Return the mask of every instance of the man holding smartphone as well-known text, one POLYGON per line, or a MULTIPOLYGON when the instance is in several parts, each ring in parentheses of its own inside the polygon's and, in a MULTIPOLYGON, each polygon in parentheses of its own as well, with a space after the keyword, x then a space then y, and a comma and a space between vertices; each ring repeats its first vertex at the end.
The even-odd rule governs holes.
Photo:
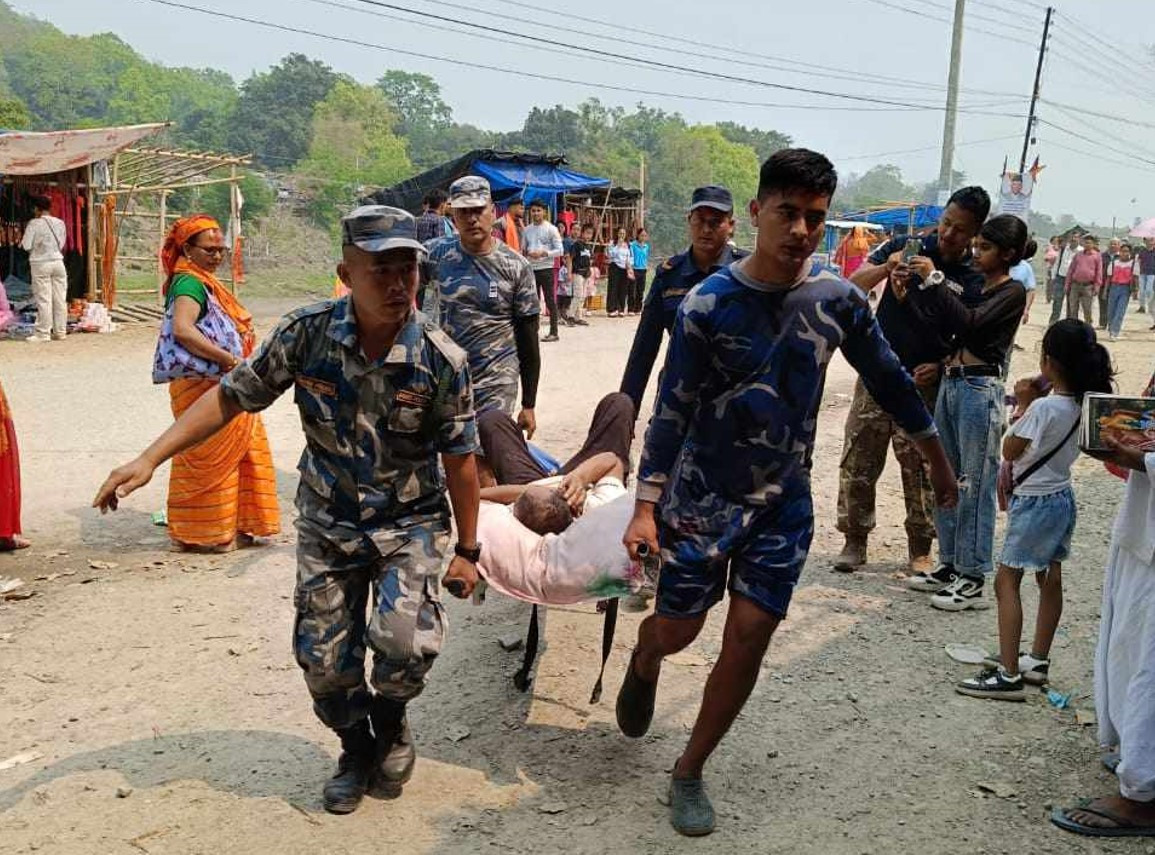
MULTIPOLYGON (((875 525, 876 485, 886 463, 887 446, 892 444, 900 465, 906 508, 909 568, 916 575, 932 570, 931 547, 935 536, 934 499, 926 464, 913 443, 871 397, 861 380, 857 381, 846 424, 838 496, 838 530, 845 535, 845 546, 833 565, 840 571, 851 572, 867 563, 867 540, 875 525)), ((961 188, 951 196, 934 233, 922 239, 897 236, 877 248, 849 280, 867 293, 892 274, 909 275, 915 266, 939 271, 967 303, 980 300, 984 278, 971 262, 971 244, 990 212, 990 198, 984 189, 976 186, 961 188)), ((935 329, 911 328, 890 288, 884 290, 877 307, 877 320, 889 343, 915 381, 932 412, 937 395, 941 359, 951 351, 944 335, 935 329)))

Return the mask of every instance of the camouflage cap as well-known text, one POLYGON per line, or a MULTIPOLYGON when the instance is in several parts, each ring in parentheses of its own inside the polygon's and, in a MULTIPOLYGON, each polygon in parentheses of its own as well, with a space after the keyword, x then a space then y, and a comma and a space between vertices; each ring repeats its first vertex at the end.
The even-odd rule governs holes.
POLYGON ((449 189, 449 202, 451 208, 476 208, 485 207, 492 202, 490 183, 484 178, 474 175, 467 175, 453 182, 449 189))
POLYGON ((416 219, 409 213, 401 209, 380 205, 365 205, 357 208, 342 219, 342 242, 344 246, 353 245, 367 252, 381 252, 394 249, 414 249, 422 253, 426 252, 424 245, 416 238, 416 219))

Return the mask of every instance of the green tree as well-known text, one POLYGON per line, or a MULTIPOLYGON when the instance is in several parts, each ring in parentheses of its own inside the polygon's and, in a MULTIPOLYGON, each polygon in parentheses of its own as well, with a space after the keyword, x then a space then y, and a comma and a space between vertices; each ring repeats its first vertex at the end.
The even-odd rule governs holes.
POLYGON ((309 215, 319 226, 335 229, 340 216, 355 204, 356 200, 371 190, 390 185, 412 174, 413 167, 407 155, 405 141, 394 133, 395 119, 383 94, 379 89, 341 80, 315 109, 312 125, 312 136, 307 155, 298 165, 295 176, 311 197, 309 215))
POLYGON ((717 123, 717 128, 727 140, 736 143, 750 146, 755 152, 760 163, 764 161, 777 151, 792 146, 792 137, 774 130, 766 131, 755 128, 750 128, 731 122, 717 123))
POLYGON ((442 100, 440 87, 433 78, 427 75, 396 70, 389 70, 379 79, 378 84, 398 118, 398 132, 407 136, 416 131, 443 130, 449 127, 452 121, 452 109, 442 100))
POLYGON ((308 153, 315 108, 331 93, 340 78, 329 66, 298 53, 292 53, 267 72, 255 74, 243 83, 232 120, 231 147, 234 151, 251 153, 261 163, 276 169, 288 169, 308 153))
POLYGON ((835 210, 852 211, 893 202, 917 201, 921 196, 918 190, 904 182, 900 168, 892 164, 883 164, 871 168, 861 175, 850 175, 841 182, 832 206, 835 210))
POLYGON ((15 130, 26 129, 30 127, 32 119, 28 109, 19 98, 11 97, 9 98, 0 98, 0 129, 15 130))

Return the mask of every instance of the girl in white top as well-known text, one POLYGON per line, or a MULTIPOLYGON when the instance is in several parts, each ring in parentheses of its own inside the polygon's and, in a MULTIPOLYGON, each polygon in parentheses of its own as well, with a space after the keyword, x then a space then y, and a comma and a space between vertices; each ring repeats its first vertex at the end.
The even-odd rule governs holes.
POLYGON ((1004 437, 1003 456, 1013 463, 1014 493, 1008 509, 1008 522, 996 578, 1000 655, 996 666, 956 685, 957 691, 968 696, 1020 701, 1025 699, 1024 682, 1039 685, 1047 681, 1050 649, 1062 610, 1061 562, 1068 557, 1075 524, 1076 509, 1070 471, 1079 454, 1078 434, 1083 396, 1089 392, 1111 392, 1113 374, 1109 355, 1090 325, 1070 318, 1050 326, 1043 339, 1040 371, 1052 385, 1051 395, 1035 400, 1004 437), (1019 654, 1023 620, 1020 590, 1023 573, 1033 571, 1041 591, 1032 648, 1028 655, 1019 654))

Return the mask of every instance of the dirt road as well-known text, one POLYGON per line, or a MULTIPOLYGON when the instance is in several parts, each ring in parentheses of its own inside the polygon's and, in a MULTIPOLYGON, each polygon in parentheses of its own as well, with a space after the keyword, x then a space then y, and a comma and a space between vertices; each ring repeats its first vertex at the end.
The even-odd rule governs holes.
MULTIPOLYGON (((170 421, 167 391, 148 382, 154 331, 131 327, 111 336, 75 336, 59 346, 0 342, 0 374, 14 411, 24 462, 26 531, 35 548, 0 558, 0 575, 22 577, 35 597, 0 604, 0 851, 134 855, 141 853, 654 852, 888 853, 1155 852, 1154 842, 1094 843, 1059 832, 1045 820, 1047 806, 1112 791, 1113 780, 1098 767, 1094 730, 1035 695, 1022 705, 978 701, 954 695, 951 683, 971 670, 947 660, 945 643, 994 641, 995 612, 942 614, 898 582, 905 551, 898 477, 892 461, 884 477, 871 568, 852 577, 832 573, 837 466, 853 375, 841 361, 830 370, 815 462, 817 537, 791 616, 775 639, 760 685, 706 773, 720 819, 717 834, 694 843, 675 836, 658 797, 693 719, 706 673, 719 651, 722 612, 717 609, 699 641, 665 666, 654 730, 635 743, 617 733, 611 709, 639 618, 623 617, 602 703, 587 704, 599 659, 600 620, 591 607, 550 610, 546 650, 532 694, 522 695, 510 683, 522 654, 503 652, 496 639, 524 629, 526 608, 494 597, 482 607, 451 603, 451 639, 412 715, 421 758, 414 779, 398 802, 368 801, 350 818, 323 814, 318 793, 335 760, 335 739, 316 721, 290 649, 294 467, 303 443, 289 396, 265 415, 279 473, 287 534, 268 547, 223 557, 174 556, 150 515, 163 507, 167 470, 111 517, 101 518, 87 507, 106 470, 136 453, 170 421), (7 769, 2 761, 29 752, 34 759, 7 769)), ((1085 460, 1077 468, 1081 518, 1068 578, 1067 609, 1055 650, 1054 683, 1087 713, 1102 567, 1121 484, 1085 460)), ((538 437, 559 455, 576 449, 598 396, 616 387, 634 323, 601 318, 545 348, 538 437)), ((1153 350, 1139 315, 1115 350, 1123 389, 1138 390, 1148 375, 1153 350)), ((1025 329, 1013 376, 1034 370, 1040 329, 1025 329)), ((253 305, 266 330, 284 304, 253 305)))

